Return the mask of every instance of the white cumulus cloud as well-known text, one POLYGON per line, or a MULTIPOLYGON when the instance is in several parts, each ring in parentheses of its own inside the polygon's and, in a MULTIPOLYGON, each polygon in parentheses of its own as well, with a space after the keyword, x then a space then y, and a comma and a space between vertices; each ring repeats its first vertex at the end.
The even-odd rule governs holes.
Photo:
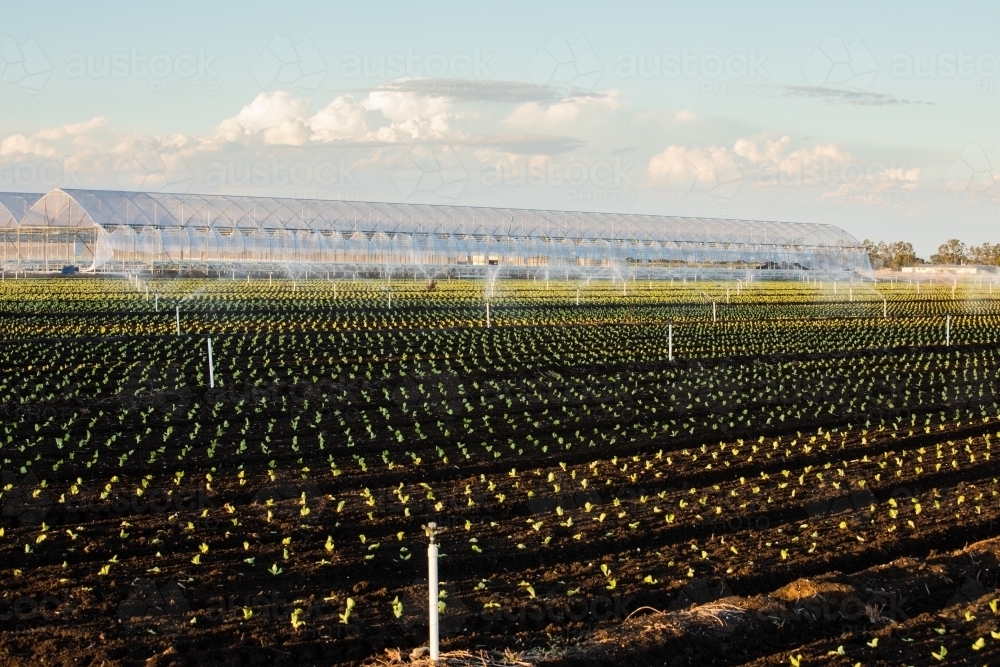
POLYGON ((207 143, 213 147, 221 143, 251 140, 260 136, 265 143, 300 146, 309 143, 323 143, 341 140, 392 142, 442 137, 450 131, 451 103, 448 98, 427 96, 408 91, 375 90, 359 101, 350 96, 339 96, 317 112, 311 113, 310 99, 294 97, 290 91, 262 92, 235 116, 222 121, 207 143))
POLYGON ((760 142, 749 139, 738 139, 731 149, 724 146, 672 145, 650 158, 647 168, 648 175, 653 181, 668 184, 680 197, 695 191, 706 191, 716 197, 733 196, 744 179, 759 187, 822 188, 821 199, 896 190, 911 190, 920 184, 921 168, 899 164, 892 158, 885 160, 863 160, 855 156, 845 147, 835 143, 796 146, 790 136, 760 142))
POLYGON ((262 130, 278 126, 286 119, 300 119, 308 112, 310 101, 306 98, 296 98, 288 91, 261 92, 251 103, 244 106, 236 116, 223 120, 218 127, 218 133, 226 137, 236 138, 241 134, 254 134, 262 130))
POLYGON ((550 126, 563 125, 576 120, 586 111, 615 110, 623 106, 618 90, 600 94, 574 95, 550 104, 545 104, 533 101, 526 102, 517 106, 507 118, 505 122, 511 125, 521 127, 550 126))
POLYGON ((40 130, 30 135, 16 134, 4 138, 0 145, 0 155, 19 153, 36 155, 46 157, 55 157, 69 150, 84 148, 93 143, 93 135, 107 126, 109 119, 105 116, 97 116, 86 122, 70 124, 40 130))

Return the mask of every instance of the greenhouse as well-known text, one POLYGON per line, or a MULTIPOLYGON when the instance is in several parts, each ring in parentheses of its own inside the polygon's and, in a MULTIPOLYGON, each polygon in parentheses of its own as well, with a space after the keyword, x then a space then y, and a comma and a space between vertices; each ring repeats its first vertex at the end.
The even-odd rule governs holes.
POLYGON ((838 275, 872 276, 866 251, 858 240, 834 225, 626 214, 210 195, 126 192, 65 189, 42 194, 0 193, 0 231, 3 235, 4 271, 57 271, 68 264, 89 271, 259 272, 316 270, 363 273, 479 275, 500 270, 509 275, 591 275, 647 276, 691 274, 707 277, 737 271, 761 271, 775 277, 838 275))

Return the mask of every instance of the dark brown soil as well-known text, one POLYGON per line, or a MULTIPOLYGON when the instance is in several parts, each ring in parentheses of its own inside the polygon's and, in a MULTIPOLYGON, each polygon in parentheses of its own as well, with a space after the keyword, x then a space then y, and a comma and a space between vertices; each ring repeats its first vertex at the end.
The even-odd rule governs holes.
MULTIPOLYGON (((12 665, 364 665, 397 648, 405 655, 426 642, 426 523, 441 526, 442 650, 521 654, 524 661, 579 665, 1000 664, 996 598, 1000 549, 1000 465, 991 446, 999 439, 995 322, 985 315, 962 346, 920 345, 924 323, 876 324, 844 335, 839 322, 792 327, 781 355, 752 352, 780 347, 766 326, 714 331, 704 322, 684 358, 667 360, 661 322, 626 322, 621 310, 608 309, 603 326, 568 322, 486 331, 457 322, 439 330, 383 328, 341 330, 327 321, 296 320, 307 333, 289 333, 279 313, 250 333, 215 334, 217 389, 205 387, 202 336, 98 336, 89 312, 52 317, 59 326, 91 332, 93 339, 9 337, 3 345, 4 390, 0 559, 0 663, 12 665)), ((236 331, 250 320, 220 310, 199 325, 236 331)))

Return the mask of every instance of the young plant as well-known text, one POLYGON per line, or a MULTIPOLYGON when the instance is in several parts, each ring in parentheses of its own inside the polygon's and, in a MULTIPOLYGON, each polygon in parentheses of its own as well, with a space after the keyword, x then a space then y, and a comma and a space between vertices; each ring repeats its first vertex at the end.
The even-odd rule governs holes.
POLYGON ((345 610, 343 613, 339 614, 340 622, 345 625, 349 623, 349 619, 352 611, 355 605, 354 599, 349 597, 346 601, 345 606, 345 610))

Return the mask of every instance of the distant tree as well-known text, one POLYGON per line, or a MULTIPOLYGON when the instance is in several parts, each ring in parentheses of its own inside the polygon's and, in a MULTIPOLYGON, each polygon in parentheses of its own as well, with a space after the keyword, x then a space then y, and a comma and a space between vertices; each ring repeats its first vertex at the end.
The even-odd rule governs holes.
POLYGON ((885 246, 884 242, 876 243, 869 239, 865 239, 862 243, 863 246, 866 250, 873 269, 883 268, 882 263, 883 259, 882 250, 885 246))
POLYGON ((992 244, 985 242, 979 246, 971 246, 968 250, 967 255, 968 259, 971 263, 988 265, 1000 265, 1000 244, 992 244))
POLYGON ((951 264, 955 265, 965 263, 967 259, 967 247, 963 242, 958 239, 950 239, 945 243, 940 245, 936 254, 931 255, 931 262, 935 264, 951 264))
POLYGON ((886 253, 888 256, 888 266, 892 269, 897 270, 903 267, 924 263, 924 261, 916 256, 912 243, 906 242, 894 242, 889 244, 886 249, 886 253))
POLYGON ((912 243, 899 241, 890 243, 880 242, 876 243, 866 238, 862 244, 867 250, 873 269, 883 269, 887 268, 897 270, 903 267, 923 263, 923 259, 917 258, 912 243))
MULTIPOLYGON (((937 252, 929 257, 932 264, 975 264, 1000 266, 1000 243, 994 244, 985 242, 980 245, 968 246, 959 239, 951 239, 939 246, 937 252)), ((887 269, 898 270, 903 267, 927 263, 916 255, 912 243, 899 241, 888 243, 880 241, 876 243, 868 238, 861 243, 867 252, 873 269, 887 269)))

